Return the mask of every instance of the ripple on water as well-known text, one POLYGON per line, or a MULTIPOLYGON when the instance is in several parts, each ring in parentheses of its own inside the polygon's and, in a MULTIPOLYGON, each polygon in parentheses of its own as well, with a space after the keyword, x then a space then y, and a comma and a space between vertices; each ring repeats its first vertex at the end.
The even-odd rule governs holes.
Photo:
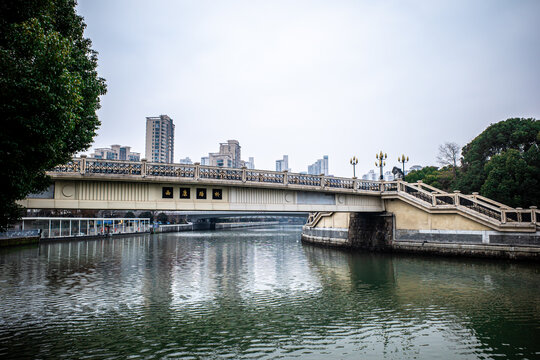
POLYGON ((450 357, 458 359, 483 358, 536 358, 540 352, 540 283, 537 267, 484 262, 355 254, 301 245, 298 229, 281 228, 269 230, 179 233, 116 239, 41 245, 39 252, 23 250, 0 253, 0 358, 175 358, 300 358, 304 359, 351 358, 425 359, 450 357))

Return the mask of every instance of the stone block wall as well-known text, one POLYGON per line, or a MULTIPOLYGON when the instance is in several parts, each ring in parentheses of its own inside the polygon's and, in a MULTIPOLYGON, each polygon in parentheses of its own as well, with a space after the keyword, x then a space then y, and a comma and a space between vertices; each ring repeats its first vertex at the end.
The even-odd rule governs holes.
POLYGON ((390 251, 393 237, 393 215, 386 213, 350 213, 350 219, 348 241, 351 248, 374 251, 390 251))

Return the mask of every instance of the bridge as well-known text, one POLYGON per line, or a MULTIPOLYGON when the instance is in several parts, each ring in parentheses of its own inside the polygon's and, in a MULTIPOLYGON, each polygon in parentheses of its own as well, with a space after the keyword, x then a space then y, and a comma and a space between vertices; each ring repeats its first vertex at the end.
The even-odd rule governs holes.
POLYGON ((100 209, 123 210, 274 212, 314 212, 308 227, 345 228, 349 226, 349 220, 344 220, 349 213, 391 213, 395 218, 396 230, 477 231, 520 232, 536 233, 538 227, 539 212, 534 206, 529 209, 512 208, 474 193, 468 196, 459 192, 447 193, 421 182, 413 184, 400 181, 372 181, 349 178, 247 169, 227 168, 198 165, 151 163, 144 160, 136 162, 94 159, 81 156, 48 172, 54 183, 45 193, 31 195, 19 203, 27 208, 44 209, 100 209))

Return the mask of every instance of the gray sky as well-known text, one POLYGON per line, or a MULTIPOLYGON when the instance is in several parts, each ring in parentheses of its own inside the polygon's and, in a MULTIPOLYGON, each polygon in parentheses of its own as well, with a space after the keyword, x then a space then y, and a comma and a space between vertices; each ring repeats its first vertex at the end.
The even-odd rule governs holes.
POLYGON ((275 1, 200 1, 79 0, 78 11, 87 24, 86 34, 99 54, 99 73, 107 80, 108 92, 102 99, 102 108, 98 113, 102 124, 93 148, 116 144, 129 145, 144 156, 145 117, 168 114, 175 122, 175 161, 188 155, 194 162, 218 149, 218 143, 232 138, 241 141, 243 159, 254 156, 256 168, 275 169, 275 160, 288 153, 291 170, 299 173, 325 154, 329 155, 330 173, 339 176, 353 176, 349 160, 353 154, 360 158, 356 173, 361 175, 374 167, 375 155, 380 149, 388 153, 388 169, 397 164, 397 156, 404 153, 412 159, 408 165, 434 165, 439 143, 454 141, 462 147, 492 123, 511 117, 540 117, 540 1, 453 0, 449 1, 275 1))

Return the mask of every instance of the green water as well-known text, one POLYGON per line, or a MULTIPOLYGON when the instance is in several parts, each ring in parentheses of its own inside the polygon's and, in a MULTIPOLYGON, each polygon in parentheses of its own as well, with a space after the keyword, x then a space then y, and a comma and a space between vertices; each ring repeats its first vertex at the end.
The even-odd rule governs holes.
POLYGON ((206 359, 218 358, 387 359, 489 359, 494 358, 527 359, 540 358, 540 267, 534 264, 350 253, 304 245, 300 241, 301 230, 297 226, 235 231, 191 232, 45 244, 32 248, 0 250, 0 358, 135 359, 167 358, 206 359))

